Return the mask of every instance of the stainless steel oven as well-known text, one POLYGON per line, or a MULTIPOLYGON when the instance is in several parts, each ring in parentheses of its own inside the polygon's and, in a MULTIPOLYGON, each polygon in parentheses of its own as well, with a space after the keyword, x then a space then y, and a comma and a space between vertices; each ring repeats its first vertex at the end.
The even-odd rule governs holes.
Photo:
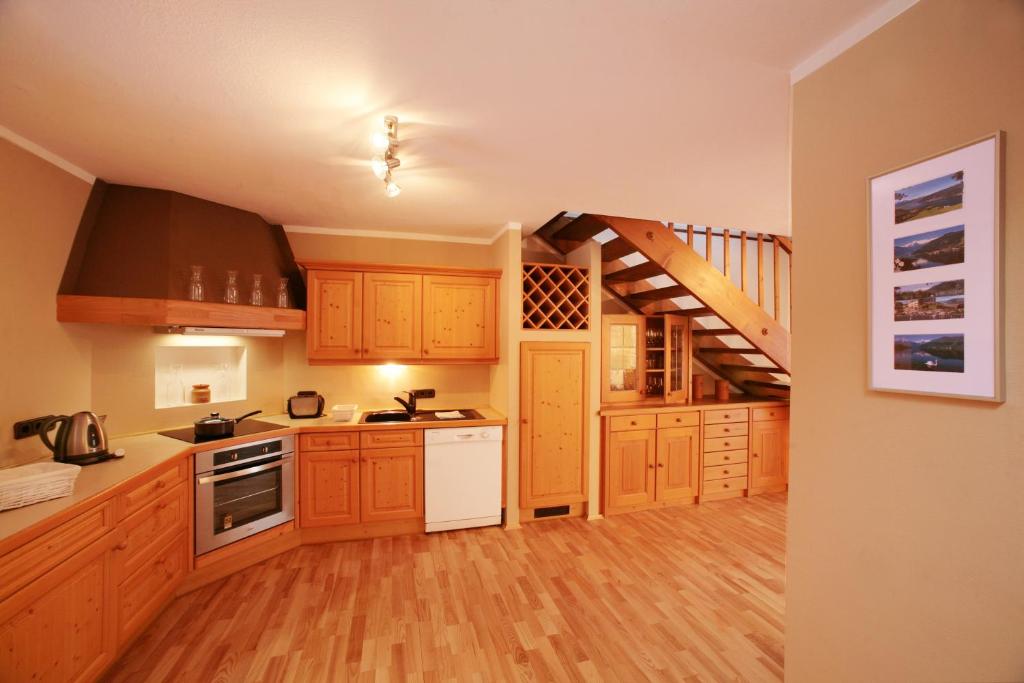
POLYGON ((294 519, 294 435, 249 442, 228 447, 199 452, 195 456, 195 553, 200 555, 294 519))

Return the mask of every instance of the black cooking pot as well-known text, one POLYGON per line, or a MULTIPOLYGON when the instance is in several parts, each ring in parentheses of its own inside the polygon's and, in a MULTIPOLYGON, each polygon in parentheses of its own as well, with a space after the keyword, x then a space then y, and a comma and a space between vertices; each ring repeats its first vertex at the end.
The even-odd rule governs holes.
POLYGON ((215 412, 208 416, 195 421, 194 426, 196 438, 206 438, 229 437, 233 435, 236 423, 262 412, 261 410, 257 410, 245 414, 237 418, 226 418, 215 412))

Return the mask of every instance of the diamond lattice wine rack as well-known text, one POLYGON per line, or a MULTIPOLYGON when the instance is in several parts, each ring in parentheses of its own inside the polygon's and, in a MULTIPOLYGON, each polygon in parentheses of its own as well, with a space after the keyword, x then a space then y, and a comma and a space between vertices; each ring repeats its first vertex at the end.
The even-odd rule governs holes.
POLYGON ((522 274, 523 309, 522 328, 530 329, 585 330, 589 328, 589 304, 590 286, 589 269, 574 266, 557 264, 524 263, 522 274))

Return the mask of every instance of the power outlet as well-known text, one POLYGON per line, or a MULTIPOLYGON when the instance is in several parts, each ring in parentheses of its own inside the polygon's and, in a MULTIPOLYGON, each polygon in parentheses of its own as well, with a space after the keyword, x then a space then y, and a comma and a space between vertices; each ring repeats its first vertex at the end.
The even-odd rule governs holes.
POLYGON ((22 439, 38 435, 41 431, 43 423, 54 416, 50 415, 21 421, 14 423, 14 439, 22 439))

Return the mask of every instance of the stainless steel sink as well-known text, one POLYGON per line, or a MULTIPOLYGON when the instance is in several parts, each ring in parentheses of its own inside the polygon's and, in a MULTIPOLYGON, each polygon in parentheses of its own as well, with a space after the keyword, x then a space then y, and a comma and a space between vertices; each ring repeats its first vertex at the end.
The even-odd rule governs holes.
MULTIPOLYGON (((442 422, 451 421, 451 418, 439 418, 436 413, 441 412, 450 412, 445 410, 429 410, 417 411, 413 414, 400 410, 383 410, 364 413, 360 420, 361 424, 372 423, 430 422, 442 422)), ((480 420, 485 418, 475 409, 457 409, 466 417, 453 419, 460 420, 480 420)))

